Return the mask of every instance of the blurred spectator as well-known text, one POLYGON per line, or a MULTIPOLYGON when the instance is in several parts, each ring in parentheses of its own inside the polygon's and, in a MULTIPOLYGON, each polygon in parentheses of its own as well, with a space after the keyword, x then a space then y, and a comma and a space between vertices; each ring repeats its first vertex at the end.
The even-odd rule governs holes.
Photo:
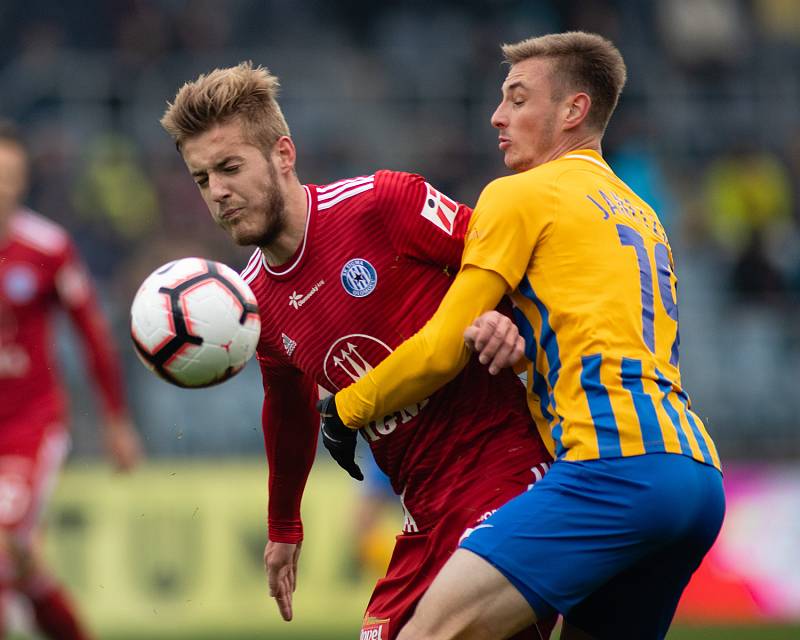
POLYGON ((674 228, 674 205, 672 193, 660 159, 653 149, 653 137, 643 109, 640 107, 634 111, 628 109, 619 114, 616 122, 609 128, 604 143, 604 155, 617 175, 648 203, 653 207, 667 231, 671 236, 674 228))
POLYGON ((100 270, 107 273, 116 267, 126 244, 143 239, 154 229, 159 219, 159 209, 154 186, 138 163, 137 148, 131 140, 120 134, 108 133, 99 137, 86 147, 86 161, 75 185, 73 203, 80 218, 91 225, 86 231, 95 237, 94 266, 100 270))
POLYGON ((745 301, 760 302, 780 302, 787 289, 786 277, 781 268, 780 252, 781 242, 793 233, 791 181, 787 169, 777 156, 766 151, 744 146, 740 146, 712 160, 705 177, 705 188, 709 226, 713 239, 729 256, 733 265, 731 276, 732 290, 745 301))
POLYGON ((746 15, 741 3, 736 0, 663 0, 657 4, 660 29, 665 42, 674 58, 689 67, 720 64, 732 65, 749 51, 750 34, 746 15))

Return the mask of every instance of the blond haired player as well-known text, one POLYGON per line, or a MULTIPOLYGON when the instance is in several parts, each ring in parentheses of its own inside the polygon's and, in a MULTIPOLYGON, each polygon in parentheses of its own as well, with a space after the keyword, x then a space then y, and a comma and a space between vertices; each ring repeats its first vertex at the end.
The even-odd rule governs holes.
MULTIPOLYGON (((600 35, 572 32, 533 38, 502 48, 510 68, 502 87, 502 100, 492 117, 506 165, 517 173, 490 183, 482 193, 467 231, 461 270, 431 321, 363 379, 338 393, 333 404, 344 424, 357 428, 375 416, 422 398, 452 378, 469 358, 461 335, 474 318, 510 293, 515 304, 515 318, 527 345, 529 407, 553 447, 556 463, 542 481, 498 510, 467 537, 436 579, 399 639, 502 638, 556 610, 565 616, 564 638, 664 638, 684 587, 717 536, 725 512, 719 458, 711 438, 681 385, 676 280, 670 246, 657 214, 614 174, 601 155, 601 140, 625 81, 626 69, 619 51, 600 35)), ((466 337, 484 343, 483 333, 471 327, 466 337)), ((337 415, 327 416, 327 429, 337 429, 337 415)))
MULTIPOLYGON (((450 199, 419 176, 388 170, 322 185, 301 183, 295 171, 296 150, 276 98, 278 79, 266 70, 245 63, 203 75, 181 88, 161 122, 175 141, 215 221, 237 244, 257 247, 242 275, 256 294, 263 323, 257 352, 264 384, 263 426, 269 467, 268 540, 264 554, 270 589, 285 620, 293 618, 292 595, 303 534, 299 505, 316 448, 319 418, 314 408, 318 385, 332 392, 344 387, 384 359, 402 340, 423 326, 445 294, 461 256, 471 209, 450 199)), ((378 582, 367 607, 360 637, 391 640, 412 614, 417 602, 467 530, 539 478, 551 460, 528 415, 523 388, 510 369, 491 377, 475 358, 451 383, 420 401, 365 424, 362 434, 404 505, 405 521, 385 577, 378 582)), ((354 478, 363 477, 354 459, 356 432, 348 429, 340 442, 323 432, 323 443, 354 478)), ((522 631, 518 639, 539 640, 535 626, 522 631)), ((553 621, 545 620, 543 634, 547 635, 553 621)))

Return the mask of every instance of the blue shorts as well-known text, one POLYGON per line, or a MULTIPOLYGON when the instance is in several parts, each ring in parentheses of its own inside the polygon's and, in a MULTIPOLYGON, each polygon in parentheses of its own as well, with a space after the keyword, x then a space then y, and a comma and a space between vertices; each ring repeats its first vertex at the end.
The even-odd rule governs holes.
POLYGON ((573 462, 558 461, 532 489, 509 501, 466 538, 460 546, 481 556, 498 569, 524 596, 540 619, 558 610, 575 627, 597 638, 638 639, 664 638, 686 584, 717 537, 724 516, 725 504, 721 475, 715 468, 678 454, 650 454, 632 457, 573 462))

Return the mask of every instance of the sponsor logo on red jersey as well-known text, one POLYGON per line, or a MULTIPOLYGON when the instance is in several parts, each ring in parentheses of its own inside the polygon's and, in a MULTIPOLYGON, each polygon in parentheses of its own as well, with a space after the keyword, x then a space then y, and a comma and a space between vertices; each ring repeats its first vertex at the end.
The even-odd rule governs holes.
POLYGON ((295 309, 299 309, 302 306, 325 284, 325 280, 323 278, 312 286, 308 293, 304 294, 298 294, 296 290, 291 294, 289 296, 289 305, 295 309))
POLYGON ((377 620, 373 618, 367 618, 365 620, 360 633, 360 640, 388 640, 389 636, 389 619, 377 620))
POLYGON ((458 204, 426 182, 427 192, 420 215, 430 221, 446 233, 452 236, 458 207, 458 204))

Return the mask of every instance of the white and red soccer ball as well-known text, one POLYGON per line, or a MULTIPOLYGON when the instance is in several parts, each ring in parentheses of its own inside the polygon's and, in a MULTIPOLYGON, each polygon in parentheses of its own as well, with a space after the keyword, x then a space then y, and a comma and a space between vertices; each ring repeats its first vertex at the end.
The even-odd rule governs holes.
POLYGON ((131 334, 137 355, 147 368, 171 383, 183 387, 207 387, 225 381, 242 369, 255 352, 261 327, 256 298, 250 288, 234 270, 221 263, 201 258, 183 258, 158 267, 141 285, 134 298, 131 310, 131 334))

